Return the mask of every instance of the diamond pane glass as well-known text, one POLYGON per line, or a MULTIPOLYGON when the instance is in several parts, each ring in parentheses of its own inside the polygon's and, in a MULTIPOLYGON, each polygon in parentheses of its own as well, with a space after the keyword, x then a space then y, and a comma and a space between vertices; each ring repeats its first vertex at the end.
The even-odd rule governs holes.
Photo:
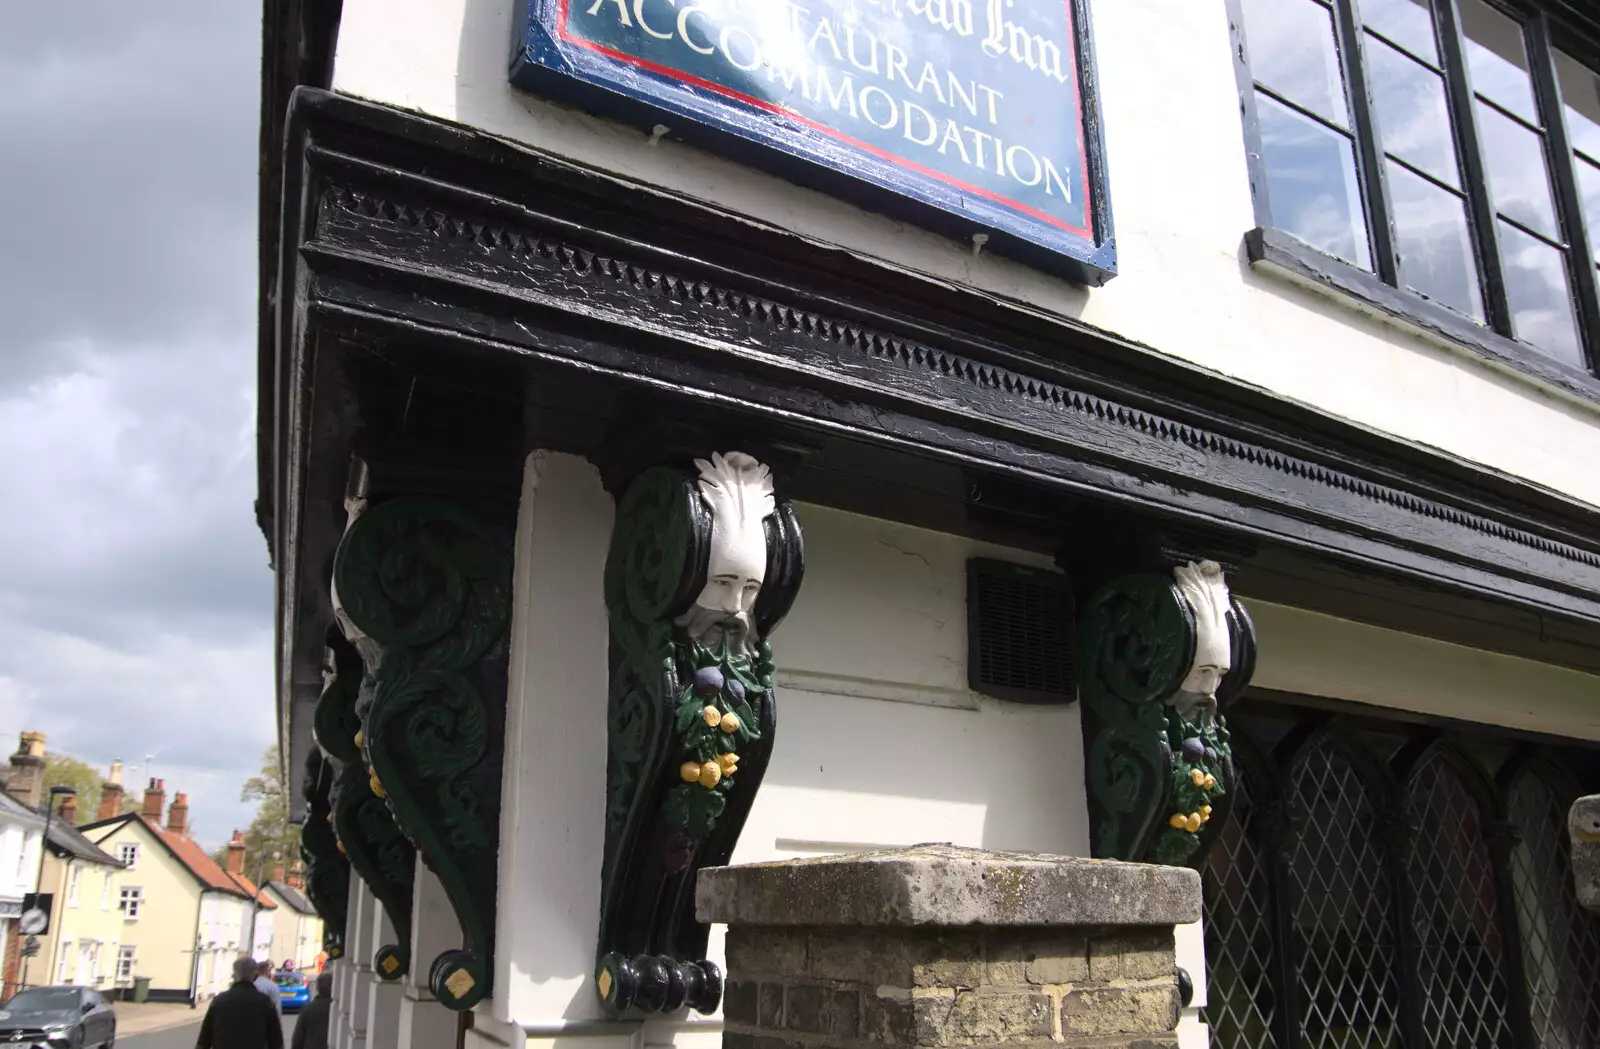
POLYGON ((1497 914, 1496 886, 1491 859, 1485 843, 1480 808, 1448 761, 1435 752, 1420 764, 1406 784, 1404 808, 1411 839, 1405 866, 1412 897, 1411 927, 1416 940, 1423 1033, 1429 1047, 1511 1047, 1514 1033, 1509 1019, 1510 992, 1503 965, 1505 952, 1497 914))
POLYGON ((1524 773, 1513 783, 1508 799, 1508 817, 1516 836, 1510 863, 1534 1030, 1541 1049, 1592 1049, 1600 1044, 1600 918, 1578 907, 1573 885, 1566 828, 1566 810, 1572 799, 1558 795, 1540 775, 1524 773))
POLYGON ((1402 1043, 1396 973, 1398 949, 1391 913, 1395 896, 1387 872, 1372 799, 1367 786, 1345 753, 1325 738, 1297 756, 1291 771, 1293 833, 1289 869, 1295 959, 1300 1005, 1298 1049, 1397 1049, 1402 1043))
POLYGON ((1212 1049, 1277 1049, 1278 1043, 1272 1028, 1276 1005, 1271 974, 1276 963, 1268 873, 1254 834, 1258 810, 1249 792, 1249 784, 1241 778, 1234 785, 1233 810, 1209 856, 1202 880, 1208 985, 1204 1019, 1210 1028, 1212 1049))

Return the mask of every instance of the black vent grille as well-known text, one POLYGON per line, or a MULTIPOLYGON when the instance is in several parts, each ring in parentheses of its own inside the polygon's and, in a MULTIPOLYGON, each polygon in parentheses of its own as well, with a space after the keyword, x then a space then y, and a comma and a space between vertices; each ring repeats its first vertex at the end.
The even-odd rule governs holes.
POLYGON ((968 560, 968 687, 977 692, 1006 700, 1037 703, 1072 702, 1076 697, 1073 668, 1072 603, 1066 577, 1055 572, 995 560, 975 559, 968 560))

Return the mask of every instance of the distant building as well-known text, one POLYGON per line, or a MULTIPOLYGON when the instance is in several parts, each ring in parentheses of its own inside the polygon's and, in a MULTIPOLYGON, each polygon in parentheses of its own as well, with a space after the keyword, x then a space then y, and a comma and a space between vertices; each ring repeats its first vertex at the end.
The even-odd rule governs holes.
POLYGON ((314 969, 317 954, 322 950, 323 922, 304 893, 304 884, 301 872, 296 868, 287 871, 280 865, 265 886, 263 896, 278 905, 270 915, 272 932, 269 957, 276 967, 290 961, 298 972, 314 969))
POLYGON ((122 962, 128 952, 124 942, 125 924, 117 906, 123 867, 116 857, 94 844, 77 829, 76 797, 63 797, 57 816, 51 823, 39 891, 53 895, 53 909, 49 931, 40 938, 40 954, 24 966, 27 985, 69 983, 95 987, 105 993, 130 982, 122 962))
MULTIPOLYGON (((245 846, 238 832, 229 846, 227 869, 218 866, 188 834, 186 794, 178 793, 168 809, 163 779, 150 779, 139 813, 108 815, 81 829, 102 849, 119 860, 124 870, 117 881, 115 907, 123 924, 118 967, 125 961, 131 975, 150 977, 152 999, 174 1001, 205 1000, 229 986, 231 964, 241 953, 264 958, 272 937, 272 920, 252 921, 257 888, 244 874, 245 846)), ((263 893, 260 903, 265 912, 275 911, 278 905, 263 893)))
POLYGON ((21 963, 20 952, 24 939, 17 929, 24 896, 34 891, 38 870, 38 852, 44 828, 44 817, 37 812, 6 794, 0 792, 0 957, 3 968, 3 986, 0 990, 0 998, 8 997, 19 987, 21 963))

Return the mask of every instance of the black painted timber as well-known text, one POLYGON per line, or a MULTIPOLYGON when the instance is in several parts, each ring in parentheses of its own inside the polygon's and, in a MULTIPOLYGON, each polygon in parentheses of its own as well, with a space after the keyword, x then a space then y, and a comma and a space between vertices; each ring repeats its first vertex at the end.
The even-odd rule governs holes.
POLYGON ((405 446, 437 474, 469 487, 476 464, 492 463, 497 487, 529 447, 545 445, 596 457, 618 432, 664 417, 725 438, 799 450, 791 490, 800 498, 1051 551, 1083 519, 1186 531, 1236 564, 1244 593, 1552 662, 1600 670, 1600 511, 1558 493, 1365 429, 1077 322, 930 277, 898 271, 719 210, 451 125, 305 88, 295 94, 288 124, 270 363, 277 396, 261 396, 262 431, 272 458, 259 508, 280 575, 280 700, 294 707, 320 688, 321 641, 328 623, 326 562, 342 528, 349 456, 405 446))

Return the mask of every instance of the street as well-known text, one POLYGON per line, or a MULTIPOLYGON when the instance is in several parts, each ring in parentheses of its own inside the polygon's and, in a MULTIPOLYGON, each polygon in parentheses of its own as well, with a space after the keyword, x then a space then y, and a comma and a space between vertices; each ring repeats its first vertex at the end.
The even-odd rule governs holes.
MULTIPOLYGON (((181 1026, 117 1039, 118 1049, 193 1049, 199 1030, 201 1020, 198 1014, 193 1022, 181 1026)), ((292 1016, 285 1016, 283 1020, 285 1045, 287 1045, 292 1035, 296 1018, 292 1016)))

